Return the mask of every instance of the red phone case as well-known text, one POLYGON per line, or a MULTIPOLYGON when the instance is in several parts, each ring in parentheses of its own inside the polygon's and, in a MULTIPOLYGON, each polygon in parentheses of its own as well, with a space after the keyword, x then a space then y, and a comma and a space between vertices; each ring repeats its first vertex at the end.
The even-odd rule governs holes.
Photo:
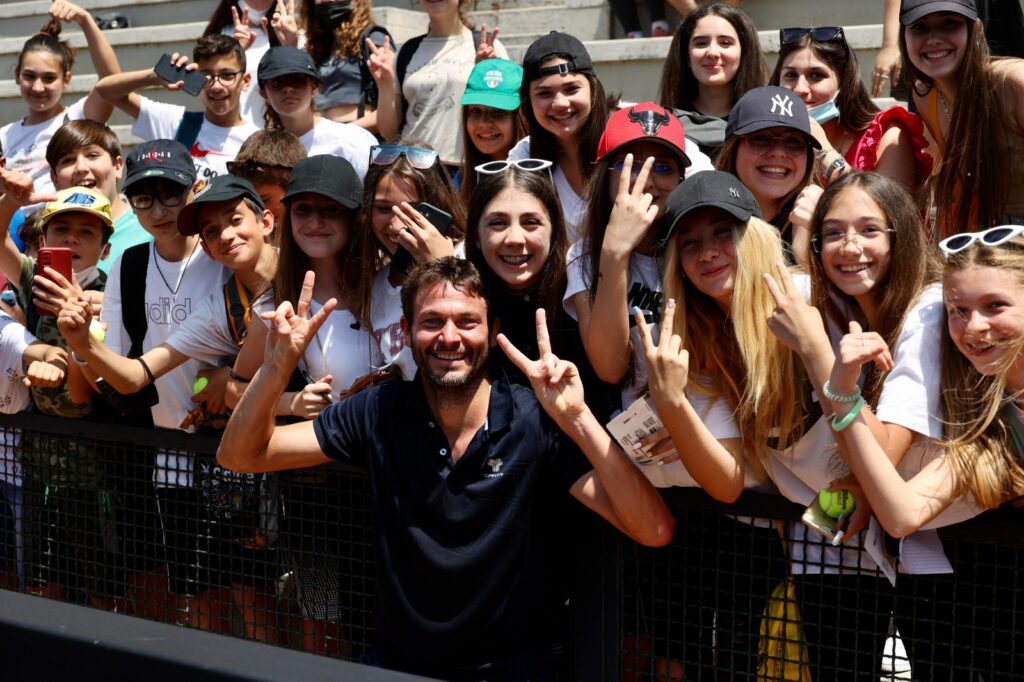
MULTIPOLYGON (((64 278, 69 281, 73 278, 72 265, 72 253, 71 249, 63 247, 44 247, 40 249, 37 262, 37 274, 48 279, 50 279, 43 269, 49 267, 61 274, 64 278)), ((37 312, 41 315, 53 315, 53 313, 43 310, 36 305, 37 312)))

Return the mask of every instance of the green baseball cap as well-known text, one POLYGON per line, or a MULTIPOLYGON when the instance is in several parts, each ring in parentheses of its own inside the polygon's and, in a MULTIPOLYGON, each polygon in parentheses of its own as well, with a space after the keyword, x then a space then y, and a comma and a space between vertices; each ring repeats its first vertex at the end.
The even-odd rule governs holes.
POLYGON ((517 64, 505 59, 489 59, 476 63, 470 75, 461 102, 462 106, 473 105, 481 105, 508 111, 514 111, 520 107, 521 100, 520 91, 524 69, 517 64))

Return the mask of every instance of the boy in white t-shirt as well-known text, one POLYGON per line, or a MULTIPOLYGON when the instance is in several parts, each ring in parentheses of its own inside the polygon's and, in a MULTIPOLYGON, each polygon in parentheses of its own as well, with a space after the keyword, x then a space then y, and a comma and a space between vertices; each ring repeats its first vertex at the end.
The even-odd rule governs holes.
POLYGON ((208 79, 199 96, 204 112, 188 112, 184 106, 156 102, 136 93, 144 87, 160 85, 169 90, 181 90, 183 82, 169 83, 156 76, 155 68, 113 75, 99 81, 95 88, 102 96, 134 119, 132 133, 143 140, 174 139, 189 148, 200 178, 206 180, 227 172, 226 163, 233 160, 245 138, 260 129, 242 117, 240 111, 240 94, 249 87, 250 77, 246 72, 245 52, 234 38, 214 33, 199 39, 193 51, 193 64, 185 56, 175 55, 175 65, 190 71, 199 70, 208 79))

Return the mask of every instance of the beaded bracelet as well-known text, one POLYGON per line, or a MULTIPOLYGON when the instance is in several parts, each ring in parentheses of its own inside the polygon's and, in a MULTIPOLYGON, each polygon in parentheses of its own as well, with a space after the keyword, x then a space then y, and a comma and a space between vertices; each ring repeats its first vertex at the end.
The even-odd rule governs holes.
POLYGON ((865 404, 863 397, 859 397, 849 412, 841 419, 837 422, 834 416, 831 421, 831 427, 834 432, 840 432, 851 424, 864 406, 865 404))
POLYGON ((860 386, 856 386, 854 391, 850 394, 838 394, 833 392, 830 387, 830 382, 826 381, 822 388, 823 393, 826 398, 831 401, 836 402, 852 403, 861 397, 861 390, 860 386))

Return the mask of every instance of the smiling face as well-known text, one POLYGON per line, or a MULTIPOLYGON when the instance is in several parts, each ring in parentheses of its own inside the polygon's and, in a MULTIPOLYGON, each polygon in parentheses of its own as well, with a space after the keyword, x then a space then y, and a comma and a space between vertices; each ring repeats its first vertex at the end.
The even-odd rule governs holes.
POLYGON ((104 224, 97 216, 88 213, 77 211, 69 211, 53 215, 44 227, 43 240, 44 246, 69 248, 72 253, 72 270, 77 272, 96 265, 109 251, 109 246, 103 241, 104 224))
POLYGON ((807 172, 809 141, 799 132, 785 126, 770 128, 753 133, 740 141, 736 148, 736 173, 740 180, 755 196, 766 219, 774 217, 775 204, 800 186, 807 172), (762 138, 773 137, 782 139, 772 141, 770 148, 760 154, 752 148, 752 143, 762 138))
POLYGON ((437 389, 460 389, 472 384, 482 376, 486 369, 489 348, 493 341, 487 319, 487 303, 483 297, 466 294, 446 282, 422 288, 417 298, 412 322, 402 318, 403 330, 410 341, 414 361, 425 381, 437 389))
POLYGON ((729 310, 736 279, 736 251, 734 239, 735 219, 721 209, 709 206, 699 208, 686 215, 677 226, 676 240, 682 271, 698 291, 713 299, 722 310, 729 310))
POLYGON ((210 258, 234 271, 242 271, 255 268, 262 254, 263 249, 273 227, 273 216, 268 210, 256 215, 243 199, 229 201, 207 202, 196 211, 195 217, 203 249, 210 258))
POLYGON ((70 82, 72 74, 63 72, 60 58, 52 53, 41 50, 34 50, 24 55, 21 61, 21 66, 16 75, 20 93, 29 108, 29 123, 44 122, 58 113, 61 107, 60 99, 70 82))
POLYGON ((291 198, 289 204, 292 235, 296 244, 311 260, 322 259, 334 259, 348 246, 351 234, 352 212, 337 202, 326 197, 312 193, 303 193, 291 198))
POLYGON ((780 71, 780 85, 793 91, 810 108, 830 101, 839 91, 839 75, 822 59, 814 51, 810 46, 793 52, 788 55, 780 71))
POLYGON ((716 86, 730 84, 735 77, 740 64, 741 54, 741 47, 738 35, 732 24, 724 18, 710 13, 698 21, 690 39, 688 51, 690 68, 699 85, 716 86))
POLYGON ((496 160, 507 158, 508 150, 516 143, 515 134, 515 112, 498 109, 481 105, 470 105, 465 108, 466 132, 468 137, 474 146, 483 154, 496 160))
POLYGON ((646 159, 653 156, 655 160, 647 179, 644 190, 652 196, 654 205, 658 208, 659 219, 664 211, 664 204, 670 194, 682 181, 685 169, 680 159, 664 145, 647 141, 640 141, 632 143, 612 155, 607 180, 607 189, 609 198, 613 204, 618 191, 621 168, 627 154, 633 154, 633 176, 630 189, 646 159))
POLYGON ((123 157, 112 158, 106 150, 97 145, 86 145, 60 157, 57 162, 56 167, 51 169, 51 178, 55 186, 59 190, 75 186, 89 187, 101 193, 113 202, 117 196, 117 183, 123 174, 124 161, 123 157))
MULTIPOLYGON (((998 374, 1010 359, 1009 354, 1019 348, 1018 342, 1024 334, 1024 285, 1013 271, 994 267, 970 266, 947 275, 944 284, 944 296, 948 318, 948 331, 955 346, 972 364, 979 373, 986 376, 998 374)), ((1014 391, 1024 388, 1020 379, 1024 372, 1024 353, 1011 360, 1015 364, 1010 370, 1008 385, 1014 391)))
POLYGON ((844 294, 856 298, 864 310, 873 310, 873 300, 878 298, 881 292, 876 288, 887 280, 891 258, 890 249, 889 229, 884 212, 873 198, 860 187, 851 187, 842 191, 834 200, 824 218, 820 232, 817 236, 821 244, 821 264, 826 277, 844 294))
POLYGON ((477 227, 477 238, 483 258, 487 265, 505 284, 510 291, 516 292, 527 291, 538 284, 550 251, 553 231, 550 218, 543 204, 533 195, 514 188, 507 188, 495 196, 485 209, 477 227))
POLYGON ((415 185, 410 179, 393 174, 384 177, 378 182, 371 211, 371 223, 373 231, 379 243, 389 254, 393 255, 398 247, 398 236, 404 225, 391 209, 402 202, 407 202, 415 207, 421 200, 419 193, 415 185))
MULTIPOLYGON (((553 74, 536 79, 529 85, 530 103, 534 116, 541 127, 556 137, 561 143, 572 143, 582 130, 589 116, 591 109, 591 90, 589 81, 583 74, 575 72, 564 74, 553 74)), ((543 68, 567 62, 561 58, 551 58, 542 63, 543 68)))
POLYGON ((235 74, 231 79, 231 83, 225 83, 223 78, 210 79, 198 96, 206 111, 207 118, 218 125, 233 123, 238 114, 239 103, 242 91, 248 86, 250 77, 242 68, 235 54, 227 54, 203 59, 198 62, 199 70, 206 75, 221 74, 235 74))
POLYGON ((959 14, 948 12, 939 12, 927 15, 903 29, 909 59, 918 70, 935 81, 952 81, 958 76, 967 48, 969 29, 966 18, 959 14))

